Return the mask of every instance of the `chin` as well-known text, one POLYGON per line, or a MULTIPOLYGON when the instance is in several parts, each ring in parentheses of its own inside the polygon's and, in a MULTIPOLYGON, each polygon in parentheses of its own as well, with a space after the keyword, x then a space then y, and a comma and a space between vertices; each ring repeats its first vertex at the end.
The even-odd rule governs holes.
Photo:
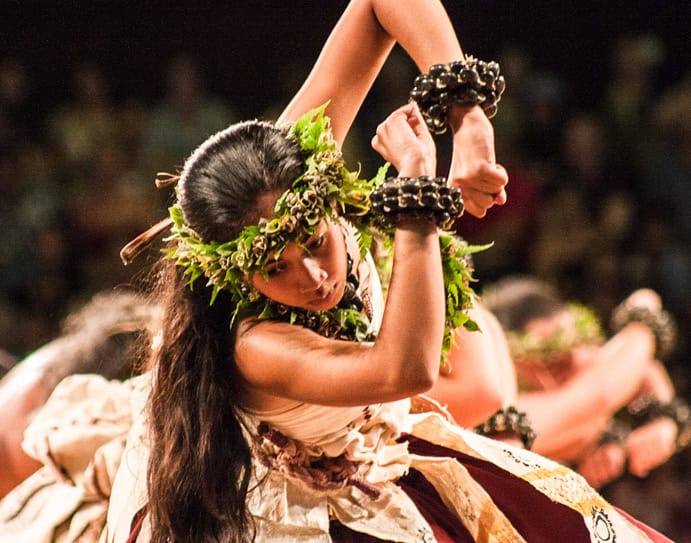
POLYGON ((313 311, 325 311, 330 310, 336 308, 343 295, 344 290, 343 285, 336 285, 331 293, 327 297, 322 300, 315 301, 309 305, 313 306, 310 309, 313 311))

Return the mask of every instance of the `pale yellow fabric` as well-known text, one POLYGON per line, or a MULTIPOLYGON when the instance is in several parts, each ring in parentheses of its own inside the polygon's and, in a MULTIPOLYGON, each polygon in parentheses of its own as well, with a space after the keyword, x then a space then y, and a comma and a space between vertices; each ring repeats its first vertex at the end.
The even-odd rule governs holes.
MULTIPOLYGON (((555 462, 529 451, 481 436, 450 423, 437 413, 411 415, 413 426, 412 435, 490 462, 519 477, 550 498, 582 514, 584 523, 590 532, 593 541, 614 541, 603 536, 604 528, 598 523, 604 513, 611 523, 611 528, 616 534, 616 541, 624 541, 632 543, 650 543, 648 536, 634 526, 606 501, 577 473, 555 462)), ((431 464, 432 470, 424 465, 430 459, 413 457, 411 466, 423 472, 447 503, 458 498, 474 485, 472 481, 458 481, 454 479, 458 463, 450 457, 431 464)), ((477 541, 523 541, 519 539, 505 538, 492 539, 499 534, 509 534, 506 524, 494 514, 498 511, 486 502, 476 502, 476 510, 454 509, 466 512, 462 520, 477 541), (488 540, 486 532, 491 530, 493 534, 488 540)), ((481 493, 481 488, 475 488, 476 493, 481 493)))
MULTIPOLYGON (((554 499, 583 513, 585 522, 596 519, 597 510, 605 511, 621 541, 648 542, 648 538, 622 518, 577 475, 557 464, 532 453, 481 437, 450 424, 436 413, 408 415, 406 401, 370 406, 367 417, 353 417, 353 411, 312 405, 296 405, 282 413, 253 415, 277 427, 290 412, 305 423, 303 431, 292 424, 293 437, 317 436, 319 427, 327 438, 322 445, 333 454, 342 453, 369 464, 365 477, 381 487, 382 495, 374 501, 352 486, 331 494, 309 490, 273 471, 250 497, 250 506, 257 519, 258 541, 329 541, 328 528, 330 518, 335 517, 351 528, 385 539, 404 542, 433 541, 430 528, 409 499, 393 482, 410 467, 420 470, 435 487, 445 502, 464 522, 477 541, 496 542, 522 542, 521 538, 483 490, 459 463, 449 458, 428 458, 409 454, 404 446, 391 441, 403 427, 414 435, 493 462, 529 482, 554 499), (342 432, 333 429, 340 424, 342 432)), ((2 500, 1 542, 94 541, 103 521, 105 502, 88 493, 84 486, 59 481, 49 467, 45 467, 12 494, 15 500, 2 500), (91 538, 83 538, 91 530, 91 538)), ((108 512, 108 525, 101 535, 101 542, 123 542, 128 538, 132 517, 146 501, 145 471, 147 452, 144 421, 142 416, 130 429, 128 446, 121 456, 111 449, 124 436, 120 435, 98 448, 94 455, 116 463, 121 458, 108 512)), ((92 393, 98 391, 96 404, 114 407, 120 403, 104 402, 105 398, 124 400, 123 421, 134 413, 140 413, 146 388, 132 387, 124 399, 122 392, 128 388, 112 382, 107 388, 99 387, 87 387, 92 393)), ((322 449, 320 439, 305 442, 316 455, 322 449)), ((110 482, 110 468, 98 469, 99 476, 110 482)), ((146 522, 138 542, 148 541, 149 528, 146 522)), ((83 482, 89 478, 83 473, 75 478, 83 482)), ((258 477, 265 475, 260 465, 258 477)), ((30 434, 39 436, 35 427, 30 434)))
POLYGON ((147 376, 125 382, 109 381, 98 375, 73 375, 61 381, 25 433, 23 448, 28 454, 44 463, 44 467, 26 480, 0 501, 0 543, 41 543, 45 542, 72 543, 88 543, 98 540, 104 524, 112 483, 119 465, 127 434, 132 424, 137 390, 146 390, 147 376))
MULTIPOLYGON (((147 445, 146 434, 145 415, 143 411, 133 425, 128 435, 127 445, 123 453, 118 472, 114 482, 105 526, 100 539, 102 543, 107 541, 121 543, 126 541, 129 536, 133 518, 147 502, 146 470, 149 449, 147 445)), ((150 537, 150 527, 147 516, 138 539, 139 543, 148 541, 150 537)))

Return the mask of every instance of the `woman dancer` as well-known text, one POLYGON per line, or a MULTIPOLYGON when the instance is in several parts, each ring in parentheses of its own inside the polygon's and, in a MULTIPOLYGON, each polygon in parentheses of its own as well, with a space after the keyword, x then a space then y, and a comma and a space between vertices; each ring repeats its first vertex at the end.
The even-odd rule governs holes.
POLYGON ((538 436, 532 450, 554 459, 572 464, 596 489, 619 477, 626 469, 642 478, 687 444, 690 418, 688 407, 683 399, 675 396, 675 388, 661 360, 673 351, 676 326, 663 307, 659 295, 648 289, 639 289, 626 298, 616 309, 615 332, 606 342, 601 325, 592 311, 582 305, 563 302, 548 283, 532 277, 515 276, 505 278, 484 291, 483 299, 504 327, 518 376, 519 394, 511 402, 527 413, 538 436))
MULTIPOLYGON (((579 476, 542 458, 459 429, 436 413, 409 415, 410 397, 427 390, 437 378, 440 358, 455 326, 474 327, 468 316, 467 270, 457 258, 465 246, 439 234, 462 210, 458 197, 436 174, 435 146, 427 128, 454 121, 431 108, 423 81, 416 88, 425 118, 414 103, 396 110, 380 126, 371 144, 398 171, 398 177, 363 181, 344 167, 338 148, 379 64, 363 57, 383 58, 396 37, 422 67, 462 53, 439 4, 418 1, 403 9, 390 3, 355 1, 346 10, 307 81, 276 124, 254 121, 234 125, 209 139, 188 159, 178 181, 168 252, 159 275, 166 312, 161 345, 152 362, 152 390, 146 419, 134 427, 114 485, 105 541, 135 540, 174 541, 308 540, 313 541, 552 541, 558 537, 575 542, 616 537, 630 541, 650 541, 649 536, 602 500, 579 476), (394 258, 385 309, 377 275, 367 251, 371 223, 392 233, 394 258), (533 507, 542 512, 540 524, 533 522, 533 507), (351 79, 335 77, 344 69, 351 79)), ((463 138, 464 152, 475 152, 473 183, 464 192, 481 216, 503 190, 484 131, 480 131, 480 147, 463 138), (489 167, 494 173, 494 185, 482 177, 489 167)), ((485 66, 466 59, 463 67, 480 73, 485 66)), ((454 106, 452 115, 484 113, 454 106)))

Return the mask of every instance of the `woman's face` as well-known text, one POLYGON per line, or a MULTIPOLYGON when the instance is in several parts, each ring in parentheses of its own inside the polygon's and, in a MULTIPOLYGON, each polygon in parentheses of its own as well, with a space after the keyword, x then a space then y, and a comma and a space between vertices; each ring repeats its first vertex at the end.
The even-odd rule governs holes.
POLYGON ((290 242, 276 261, 270 261, 266 269, 268 274, 265 279, 258 271, 254 273, 253 280, 255 288, 261 293, 272 300, 290 306, 315 311, 322 311, 330 309, 337 305, 343 295, 347 271, 347 256, 343 232, 338 224, 325 220, 320 223, 314 235, 301 240, 301 244, 290 242))

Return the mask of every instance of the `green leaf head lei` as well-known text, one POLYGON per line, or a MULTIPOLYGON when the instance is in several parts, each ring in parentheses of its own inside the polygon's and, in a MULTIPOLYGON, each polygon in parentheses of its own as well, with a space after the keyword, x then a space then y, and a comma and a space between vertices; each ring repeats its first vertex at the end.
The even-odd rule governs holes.
MULTIPOLYGON (((375 337, 368 331, 370 323, 366 315, 356 309, 339 307, 317 312, 283 306, 262 295, 252 284, 252 276, 257 272, 266 276, 268 264, 279 259, 288 242, 296 242, 313 235, 322 220, 348 220, 356 229, 361 257, 369 250, 375 237, 383 238, 384 245, 390 247, 394 231, 381 229, 377 216, 370 214, 370 193, 384 181, 389 164, 381 167, 373 179, 361 179, 359 171, 349 172, 333 138, 325 105, 308 112, 285 130, 297 141, 305 157, 305 170, 277 200, 272 219, 261 218, 257 225, 246 226, 235 239, 226 242, 204 241, 186 224, 182 208, 177 203, 168 209, 173 223, 166 241, 173 242, 163 253, 183 269, 190 289, 202 275, 206 280, 206 286, 212 289, 211 300, 212 305, 221 289, 230 294, 234 309, 231 319, 231 327, 240 312, 262 319, 275 319, 306 326, 325 336, 358 341, 371 341, 375 337)), ((472 268, 469 264, 469 255, 487 247, 473 246, 447 232, 440 232, 447 312, 443 352, 448 353, 453 337, 453 330, 460 325, 472 331, 478 328, 465 312, 472 304, 474 293, 471 287, 472 268)))
POLYGON ((580 303, 568 303, 564 310, 569 313, 572 321, 572 325, 559 327, 549 338, 543 338, 528 332, 507 332, 507 339, 510 351, 515 361, 520 364, 529 364, 547 366, 560 363, 575 347, 601 344, 604 337, 600 322, 594 311, 580 303))

